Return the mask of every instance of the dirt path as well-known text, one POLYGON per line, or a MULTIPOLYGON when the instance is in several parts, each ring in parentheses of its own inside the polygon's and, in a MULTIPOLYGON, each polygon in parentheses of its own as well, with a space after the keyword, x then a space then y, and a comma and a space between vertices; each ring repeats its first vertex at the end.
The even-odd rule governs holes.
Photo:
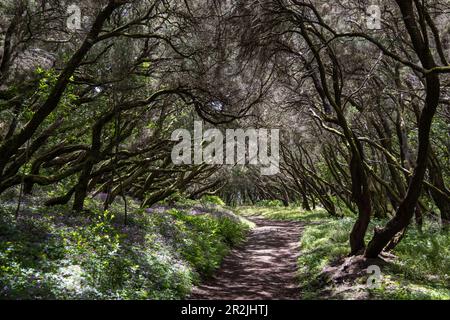
POLYGON ((224 260, 220 268, 212 278, 194 289, 189 299, 299 299, 299 289, 297 285, 296 272, 297 261, 299 250, 298 246, 302 224, 297 222, 287 221, 275 221, 259 218, 251 218, 256 225, 249 235, 245 243, 233 250, 224 260))

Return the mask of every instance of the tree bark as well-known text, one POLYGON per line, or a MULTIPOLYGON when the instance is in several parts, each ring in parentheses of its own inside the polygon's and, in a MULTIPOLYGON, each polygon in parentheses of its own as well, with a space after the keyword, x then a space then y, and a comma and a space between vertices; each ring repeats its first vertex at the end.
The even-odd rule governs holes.
MULTIPOLYGON (((397 210, 395 215, 386 225, 382 230, 375 230, 375 233, 365 252, 366 258, 376 258, 394 236, 408 225, 415 212, 427 166, 429 157, 430 139, 429 139, 432 120, 439 102, 440 92, 440 80, 438 74, 432 72, 425 74, 426 94, 425 105, 421 113, 419 121, 418 146, 418 151, 416 165, 405 197, 397 210)), ((419 31, 420 30, 415 19, 415 15, 412 1, 401 0, 397 0, 407 30, 410 36, 414 49, 418 56, 423 66, 427 69, 431 69, 436 66, 431 52, 419 31)))

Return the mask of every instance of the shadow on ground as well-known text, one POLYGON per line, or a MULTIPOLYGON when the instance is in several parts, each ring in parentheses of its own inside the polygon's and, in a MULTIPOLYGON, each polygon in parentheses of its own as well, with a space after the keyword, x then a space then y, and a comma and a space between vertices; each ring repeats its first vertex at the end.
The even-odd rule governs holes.
POLYGON ((299 243, 300 233, 303 227, 302 223, 290 221, 276 221, 253 217, 249 219, 257 225, 249 235, 245 243, 231 252, 224 260, 220 268, 212 278, 193 289, 190 299, 242 299, 246 300, 267 299, 299 299, 299 290, 297 276, 297 260, 299 252, 299 243))

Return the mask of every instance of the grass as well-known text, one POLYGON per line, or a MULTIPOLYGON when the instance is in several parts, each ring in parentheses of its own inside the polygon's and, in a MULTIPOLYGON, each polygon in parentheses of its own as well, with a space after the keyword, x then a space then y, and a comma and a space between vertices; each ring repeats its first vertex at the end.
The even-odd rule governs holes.
MULTIPOLYGON (((361 297, 361 293, 371 299, 450 299, 450 235, 448 231, 443 231, 435 223, 429 222, 425 223, 422 234, 412 225, 407 234, 393 252, 396 258, 381 267, 382 276, 380 288, 369 289, 361 285, 366 283, 367 276, 355 280, 349 285, 350 289, 347 294, 342 294, 337 287, 323 276, 322 272, 325 267, 337 262, 349 253, 348 237, 354 221, 354 217, 332 218, 322 210, 306 212, 297 207, 242 207, 237 211, 244 216, 263 216, 269 219, 284 220, 291 220, 305 222, 305 228, 300 241, 301 254, 298 261, 298 268, 299 280, 303 299, 320 299, 327 298, 336 299, 361 297)), ((372 221, 366 236, 366 241, 370 240, 375 226, 383 226, 387 221, 372 221)))
MULTIPOLYGON (((130 201, 128 225, 123 224, 123 205, 119 202, 113 204, 109 211, 100 210, 102 204, 91 198, 86 204, 88 213, 73 215, 67 206, 43 208, 38 199, 28 199, 22 208, 19 219, 14 219, 16 204, 8 200, 0 201, 0 299, 180 299, 186 297, 194 284, 214 273, 231 247, 241 242, 252 224, 243 217, 260 216, 277 220, 292 220, 306 223, 300 242, 301 254, 298 261, 299 281, 303 299, 339 298, 357 298, 361 290, 371 299, 450 299, 450 235, 431 222, 425 223, 423 233, 419 233, 414 226, 410 227, 406 236, 393 252, 397 258, 382 266, 382 282, 378 289, 368 289, 362 286, 368 277, 358 278, 348 286, 355 289, 343 294, 336 285, 323 277, 323 269, 349 253, 348 237, 354 221, 354 217, 332 218, 323 210, 306 212, 298 207, 282 207, 278 205, 236 208, 237 216, 214 198, 193 202, 186 202, 181 205, 152 212, 139 209, 138 204, 130 201)), ((368 241, 375 225, 384 225, 386 221, 372 221, 367 236, 368 241)))
POLYGON ((380 289, 376 289, 373 293, 375 297, 379 297, 395 299, 450 299, 450 233, 447 231, 442 231, 434 224, 426 224, 424 231, 421 235, 415 227, 409 230, 407 235, 395 249, 394 253, 398 258, 385 269, 385 280, 380 289))
POLYGON ((306 222, 320 221, 329 217, 325 210, 321 209, 315 210, 316 211, 307 212, 298 207, 285 207, 277 206, 263 207, 244 206, 236 208, 236 212, 240 215, 247 217, 256 216, 260 216, 264 217, 268 219, 279 220, 288 220, 306 222))

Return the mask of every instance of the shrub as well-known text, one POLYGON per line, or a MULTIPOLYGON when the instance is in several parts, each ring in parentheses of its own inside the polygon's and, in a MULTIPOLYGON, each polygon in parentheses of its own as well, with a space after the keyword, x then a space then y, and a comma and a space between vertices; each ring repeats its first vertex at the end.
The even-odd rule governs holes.
POLYGON ((210 203, 215 204, 220 206, 224 206, 225 204, 223 200, 218 196, 212 195, 203 195, 200 201, 202 203, 210 203))
POLYGON ((279 200, 261 200, 256 203, 257 206, 266 207, 279 207, 283 206, 282 202, 279 200))
POLYGON ((222 259, 231 246, 242 240, 248 227, 237 220, 208 214, 192 215, 176 210, 155 214, 135 209, 136 205, 130 205, 135 210, 129 214, 128 226, 123 225, 118 206, 111 205, 111 212, 100 210, 102 204, 91 201, 88 206, 91 211, 88 215, 71 215, 69 208, 63 206, 39 210, 32 214, 25 215, 16 221, 11 209, 0 214, 0 298, 9 299, 182 299, 189 293, 193 284, 203 275, 209 275, 219 266, 222 259))

